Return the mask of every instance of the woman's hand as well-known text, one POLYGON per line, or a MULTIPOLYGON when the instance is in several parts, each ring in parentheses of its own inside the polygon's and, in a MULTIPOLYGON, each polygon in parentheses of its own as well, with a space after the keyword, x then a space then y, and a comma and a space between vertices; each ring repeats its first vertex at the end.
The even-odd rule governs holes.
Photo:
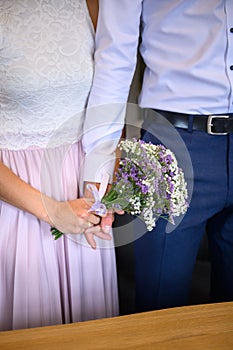
MULTIPOLYGON (((22 180, 1 162, 0 163, 0 199, 14 206, 35 216, 39 219, 46 222, 50 225, 55 227, 62 232, 67 233, 79 234, 84 232, 87 228, 93 228, 93 234, 104 239, 111 239, 111 235, 105 235, 100 228, 99 224, 100 222, 100 217, 88 211, 93 203, 93 198, 82 198, 65 202, 60 202, 53 199, 42 193, 22 180)), ((86 233, 85 233, 88 243, 94 248, 96 246, 86 233)))
POLYGON ((93 204, 93 199, 87 198, 79 198, 81 199, 72 200, 65 202, 57 202, 55 205, 49 202, 48 212, 48 216, 51 224, 63 233, 76 234, 84 233, 84 234, 89 245, 94 249, 96 248, 96 244, 94 236, 107 240, 111 240, 112 238, 109 232, 104 232, 100 224, 101 218, 93 213, 89 212, 89 210, 93 204))
POLYGON ((100 218, 96 215, 90 212, 89 211, 93 203, 93 200, 85 198, 76 199, 64 202, 59 202, 47 197, 44 197, 44 203, 47 213, 48 222, 53 226, 59 230, 64 233, 74 234, 78 234, 83 233, 86 229, 91 227, 100 223, 100 218))

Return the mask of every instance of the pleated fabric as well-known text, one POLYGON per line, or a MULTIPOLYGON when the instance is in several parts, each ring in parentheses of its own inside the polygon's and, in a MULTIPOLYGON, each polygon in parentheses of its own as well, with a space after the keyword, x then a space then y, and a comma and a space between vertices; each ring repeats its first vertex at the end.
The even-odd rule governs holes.
MULTIPOLYGON (((0 200, 0 330, 19 329, 82 321, 118 315, 118 300, 114 242, 101 242, 100 247, 95 250, 89 247, 83 234, 77 236, 76 240, 74 236, 66 235, 55 241, 51 235, 49 225, 39 220, 32 215, 0 200)), ((36 188, 53 197, 60 200, 75 199, 79 196, 80 171, 82 164, 83 156, 80 142, 69 147, 64 146, 48 150, 36 148, 17 151, 0 150, 0 160, 24 180, 36 188)))

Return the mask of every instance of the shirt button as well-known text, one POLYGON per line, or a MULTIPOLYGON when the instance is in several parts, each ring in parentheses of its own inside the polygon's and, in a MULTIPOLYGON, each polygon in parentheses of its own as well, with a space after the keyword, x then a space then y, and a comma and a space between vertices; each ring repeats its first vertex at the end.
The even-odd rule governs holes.
POLYGON ((233 33, 233 28, 230 28, 230 32, 233 33))
POLYGON ((231 65, 230 68, 230 70, 233 70, 233 65, 231 65))

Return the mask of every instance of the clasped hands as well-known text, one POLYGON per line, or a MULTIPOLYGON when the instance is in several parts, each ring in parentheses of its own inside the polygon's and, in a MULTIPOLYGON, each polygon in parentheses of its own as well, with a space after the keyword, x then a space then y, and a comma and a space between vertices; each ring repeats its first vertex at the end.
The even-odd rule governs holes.
MULTIPOLYGON (((110 234, 112 226, 114 219, 114 214, 116 213, 120 215, 124 214, 124 210, 107 210, 106 214, 99 216, 92 212, 87 212, 92 215, 99 220, 98 223, 96 223, 84 230, 84 234, 90 246, 94 249, 96 248, 96 243, 94 237, 94 236, 98 237, 102 239, 111 240, 112 238, 111 234, 110 234)), ((87 205, 88 204, 92 206, 93 202, 93 198, 92 193, 88 189, 88 185, 91 185, 90 184, 95 186, 99 189, 101 185, 103 185, 104 191, 104 192, 109 190, 111 185, 104 184, 104 180, 105 182, 107 178, 108 180, 108 175, 106 173, 106 178, 104 179, 102 184, 96 183, 86 183, 85 185, 84 194, 87 205), (91 203, 87 201, 91 200, 91 203)))
MULTIPOLYGON (((70 214, 66 213, 71 217, 62 218, 65 220, 56 225, 56 227, 63 232, 68 232, 71 234, 75 234, 82 233, 84 234, 89 245, 94 249, 96 249, 96 245, 95 236, 101 239, 110 240, 112 239, 111 233, 111 229, 114 218, 114 212, 109 210, 107 212, 104 216, 100 216, 95 214, 94 212, 90 212, 89 210, 92 206, 94 204, 94 200, 90 198, 80 198, 75 200, 71 200, 63 203, 67 208, 67 204, 70 208, 70 214), (67 223, 69 220, 69 229, 67 223)), ((125 212, 117 210, 117 214, 122 214, 125 212)), ((63 214, 68 210, 64 210, 63 214)))
POLYGON ((72 234, 84 234, 89 245, 94 249, 96 249, 96 245, 95 236, 101 239, 110 240, 112 239, 111 233, 111 229, 114 218, 114 214, 116 213, 121 215, 125 212, 120 210, 112 211, 114 210, 109 210, 102 216, 97 215, 95 212, 91 212, 90 209, 94 203, 94 199, 89 191, 84 191, 84 197, 76 199, 63 202, 59 202, 52 200, 44 200, 46 205, 48 216, 48 222, 62 232, 72 234))

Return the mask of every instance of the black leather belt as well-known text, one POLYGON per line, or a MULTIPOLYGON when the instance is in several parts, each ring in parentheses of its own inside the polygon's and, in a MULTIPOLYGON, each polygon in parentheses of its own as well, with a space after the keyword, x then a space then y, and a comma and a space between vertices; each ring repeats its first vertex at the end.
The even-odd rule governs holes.
POLYGON ((162 115, 173 125, 178 128, 182 128, 187 129, 191 127, 191 130, 195 130, 204 131, 212 135, 226 135, 229 133, 233 133, 233 113, 229 113, 216 115, 192 115, 175 112, 166 111, 157 109, 153 109, 162 115))

